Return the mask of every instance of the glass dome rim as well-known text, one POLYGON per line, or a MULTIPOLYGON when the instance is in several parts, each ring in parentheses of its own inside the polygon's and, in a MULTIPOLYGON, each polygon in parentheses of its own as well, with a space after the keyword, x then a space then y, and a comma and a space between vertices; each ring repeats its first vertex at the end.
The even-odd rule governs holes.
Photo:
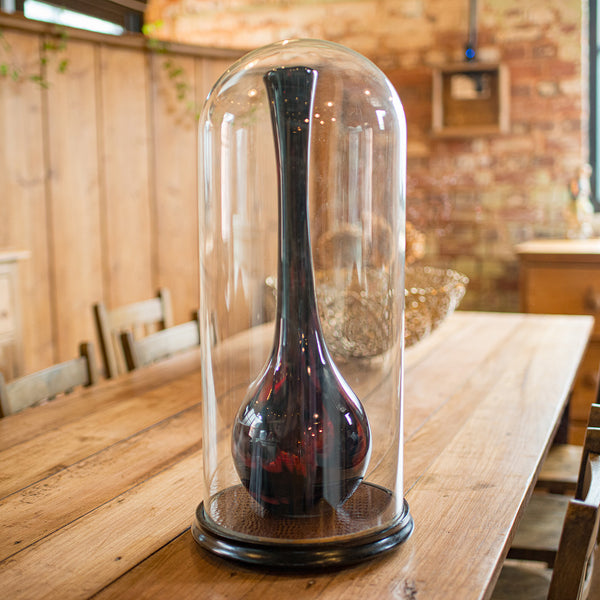
POLYGON ((331 40, 327 40, 323 38, 303 37, 292 37, 278 40, 249 51, 238 59, 232 66, 232 67, 252 57, 263 53, 267 54, 271 50, 275 51, 277 48, 289 46, 308 46, 312 45, 317 46, 323 45, 332 50, 351 55, 361 60, 369 63, 384 75, 383 71, 370 59, 363 54, 352 48, 343 44, 331 40))
MULTIPOLYGON (((206 98, 207 103, 213 98, 217 90, 221 93, 225 91, 228 82, 245 69, 249 72, 248 66, 260 61, 268 62, 270 58, 276 59, 278 53, 285 51, 285 47, 304 47, 308 48, 321 46, 355 62, 360 66, 374 79, 379 78, 384 85, 395 94, 402 105, 397 91, 383 70, 368 57, 354 49, 334 41, 317 38, 306 38, 298 37, 279 40, 251 50, 239 58, 225 70, 213 84, 206 98)), ((322 68, 327 61, 318 65, 309 61, 304 65, 308 68, 322 68)))

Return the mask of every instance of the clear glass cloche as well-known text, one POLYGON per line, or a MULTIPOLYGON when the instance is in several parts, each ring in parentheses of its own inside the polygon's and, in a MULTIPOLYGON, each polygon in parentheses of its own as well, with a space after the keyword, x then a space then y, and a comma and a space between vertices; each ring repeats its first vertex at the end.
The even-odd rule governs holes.
POLYGON ((200 545, 217 554, 252 564, 304 568, 349 564, 389 550, 408 538, 413 527, 402 485, 402 410, 406 125, 399 96, 381 70, 363 56, 338 44, 317 40, 286 40, 251 52, 228 69, 215 84, 205 104, 199 126, 201 307, 203 390, 203 496, 191 531, 200 545))

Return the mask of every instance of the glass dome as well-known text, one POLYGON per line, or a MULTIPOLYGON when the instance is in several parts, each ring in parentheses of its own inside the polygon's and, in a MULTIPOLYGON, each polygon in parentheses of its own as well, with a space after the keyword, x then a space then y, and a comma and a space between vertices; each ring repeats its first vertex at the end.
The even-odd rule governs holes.
POLYGON ((406 129, 402 105, 391 83, 371 61, 341 45, 319 40, 285 40, 251 52, 228 69, 215 84, 205 104, 199 126, 201 312, 203 388, 203 455, 204 495, 191 532, 199 543, 214 553, 249 563, 301 568, 352 563, 393 548, 409 536, 413 526, 402 488, 402 405, 406 129))

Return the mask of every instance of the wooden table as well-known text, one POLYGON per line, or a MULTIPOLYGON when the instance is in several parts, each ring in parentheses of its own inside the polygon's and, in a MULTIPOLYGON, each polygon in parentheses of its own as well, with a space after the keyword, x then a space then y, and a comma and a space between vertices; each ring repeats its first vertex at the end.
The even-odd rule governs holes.
POLYGON ((559 419, 593 324, 591 317, 468 313, 456 313, 435 333, 406 352, 404 490, 416 524, 412 537, 395 551, 359 565, 334 572, 291 574, 255 570, 212 556, 197 547, 188 529, 196 506, 201 499, 202 455, 199 356, 196 350, 0 421, 0 596, 7 598, 109 598, 272 599, 289 598, 314 599, 369 598, 469 600, 488 597, 559 419))

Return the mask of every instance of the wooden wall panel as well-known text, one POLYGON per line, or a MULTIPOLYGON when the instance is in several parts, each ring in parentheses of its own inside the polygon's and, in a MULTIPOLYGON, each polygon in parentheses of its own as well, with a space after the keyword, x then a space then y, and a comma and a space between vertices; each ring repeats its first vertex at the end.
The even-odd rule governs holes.
MULTIPOLYGON (((184 69, 189 98, 202 103, 215 79, 240 53, 175 46, 167 54, 149 51, 143 36, 112 36, 69 30, 65 50, 48 52, 47 89, 25 78, 17 83, 0 75, 0 249, 26 249, 31 255, 22 265, 25 372, 31 372, 76 355, 79 341, 96 339, 90 306, 101 299, 109 308, 153 296, 160 284, 171 288, 176 323, 186 321, 199 302, 197 175, 197 121, 187 111, 186 103, 176 99, 175 82, 162 65, 167 55, 176 68, 184 69), (56 71, 57 62, 66 58, 69 64, 63 74, 56 71)), ((55 27, 0 13, 0 32, 9 45, 10 61, 15 61, 27 75, 39 72, 43 36, 52 36, 55 27)), ((1 46, 0 64, 7 61, 1 46)))
POLYGON ((202 104, 211 90, 213 86, 221 75, 234 61, 230 58, 204 58, 197 61, 198 75, 198 95, 200 103, 202 104))
POLYGON ((176 68, 183 70, 183 74, 175 80, 165 66, 173 58, 155 54, 151 59, 151 68, 153 115, 153 172, 156 214, 156 258, 158 282, 172 290, 173 309, 176 322, 183 322, 190 319, 191 308, 197 308, 199 303, 198 211, 197 142, 197 122, 194 109, 195 99, 195 59, 191 57, 177 57, 176 68), (176 83, 186 85, 185 97, 179 98, 176 83))
POLYGON ((48 137, 50 172, 48 191, 50 211, 50 237, 53 280, 53 309, 55 314, 57 357, 61 361, 78 356, 78 344, 83 340, 96 340, 90 305, 102 298, 102 263, 100 239, 100 193, 98 171, 98 149, 96 91, 96 52, 92 44, 70 40, 65 53, 69 68, 63 73, 57 72, 55 62, 64 56, 51 56, 48 65, 48 137))
MULTIPOLYGON (((44 92, 40 85, 27 80, 18 81, 2 78, 0 82, 0 248, 13 248, 30 251, 29 258, 20 263, 20 273, 25 363, 25 371, 32 371, 51 364, 55 359, 51 316, 50 287, 50 273, 48 257, 47 215, 45 189, 44 133, 42 114, 44 92)), ((4 40, 10 47, 10 59, 25 73, 35 73, 39 71, 39 36, 11 31, 4 31, 4 40)))
POLYGON ((156 293, 156 280, 153 276, 152 246, 153 238, 152 208, 150 204, 149 162, 151 133, 149 129, 148 84, 147 55, 138 51, 115 47, 101 46, 99 79, 101 88, 101 113, 99 118, 101 130, 101 156, 100 167, 103 184, 103 209, 105 272, 105 300, 109 308, 151 297, 156 293))

